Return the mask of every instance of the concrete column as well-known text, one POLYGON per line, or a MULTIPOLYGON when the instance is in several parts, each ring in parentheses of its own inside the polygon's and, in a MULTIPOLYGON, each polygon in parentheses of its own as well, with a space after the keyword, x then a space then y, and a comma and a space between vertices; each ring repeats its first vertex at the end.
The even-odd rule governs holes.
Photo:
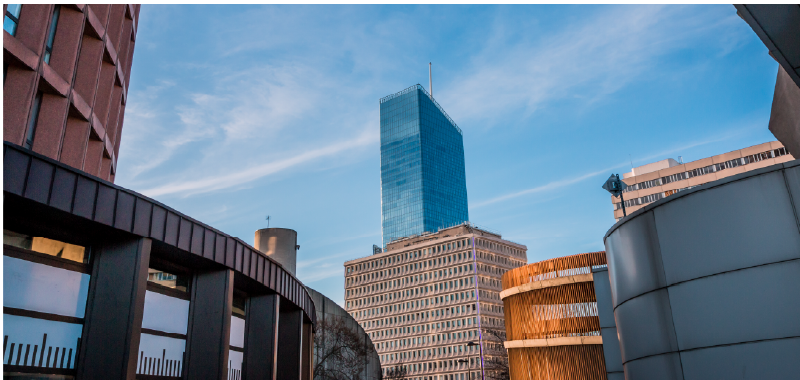
POLYGON ((278 329, 278 355, 277 378, 283 380, 300 380, 301 376, 303 332, 303 311, 298 308, 293 310, 281 310, 279 317, 280 321, 278 329))
POLYGON ((234 275, 232 270, 227 269, 217 271, 194 274, 191 290, 191 300, 188 325, 184 376, 188 379, 206 379, 225 380, 227 376, 229 354, 230 332, 234 275))
POLYGON ((243 372, 242 379, 247 380, 276 380, 277 369, 279 312, 280 296, 276 294, 251 297, 249 298, 246 315, 243 372))
POLYGON ((151 246, 151 240, 146 238, 131 238, 104 244, 94 255, 82 336, 77 368, 77 379, 135 379, 136 364, 144 307, 144 301, 151 246))

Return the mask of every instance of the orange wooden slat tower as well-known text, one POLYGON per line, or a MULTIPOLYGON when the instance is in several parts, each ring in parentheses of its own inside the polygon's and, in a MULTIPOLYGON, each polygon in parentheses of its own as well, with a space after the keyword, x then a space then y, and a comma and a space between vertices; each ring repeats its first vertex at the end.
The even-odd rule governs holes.
POLYGON ((511 380, 523 380, 546 379, 551 380, 606 379, 606 374, 595 293, 593 284, 592 267, 606 266, 606 253, 601 251, 562 257, 531 264, 508 271, 502 278, 503 291, 501 297, 504 303, 506 329, 508 340, 505 345, 508 350, 511 380))

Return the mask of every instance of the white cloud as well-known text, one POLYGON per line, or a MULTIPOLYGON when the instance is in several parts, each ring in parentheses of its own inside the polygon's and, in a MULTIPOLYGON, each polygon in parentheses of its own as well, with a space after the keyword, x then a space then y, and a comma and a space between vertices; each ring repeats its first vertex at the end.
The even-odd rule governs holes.
POLYGON ((178 193, 185 195, 191 195, 234 187, 257 180, 266 176, 318 159, 340 153, 347 150, 356 148, 371 144, 377 141, 377 134, 373 131, 367 130, 359 136, 353 139, 306 151, 288 158, 275 161, 227 174, 207 176, 196 180, 185 181, 181 180, 172 182, 158 187, 142 190, 143 194, 152 197, 178 193))
MULTIPOLYGON (((497 19, 494 34, 485 40, 483 46, 454 82, 447 84, 438 96, 449 104, 448 111, 456 120, 491 121, 498 114, 513 112, 526 117, 551 103, 571 99, 583 99, 582 103, 588 105, 616 92, 634 82, 647 81, 663 75, 657 67, 664 62, 662 58, 684 49, 697 48, 698 37, 703 34, 725 36, 726 41, 717 48, 725 55, 741 40, 734 31, 736 25, 725 16, 721 22, 716 8, 710 12, 705 8, 678 6, 620 6, 603 8, 589 17, 576 17, 561 28, 533 40, 514 34, 506 34, 503 18, 497 19)), ((542 32, 534 27, 527 31, 522 24, 520 34, 542 32)))

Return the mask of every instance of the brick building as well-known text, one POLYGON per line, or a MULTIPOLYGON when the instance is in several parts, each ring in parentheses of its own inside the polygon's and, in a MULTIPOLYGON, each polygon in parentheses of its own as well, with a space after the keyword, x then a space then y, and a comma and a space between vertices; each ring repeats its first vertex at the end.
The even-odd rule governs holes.
POLYGON ((89 5, 11 4, 4 6, 4 97, 3 112, 4 140, 24 147, 105 180, 114 181, 139 13, 140 4, 89 5))

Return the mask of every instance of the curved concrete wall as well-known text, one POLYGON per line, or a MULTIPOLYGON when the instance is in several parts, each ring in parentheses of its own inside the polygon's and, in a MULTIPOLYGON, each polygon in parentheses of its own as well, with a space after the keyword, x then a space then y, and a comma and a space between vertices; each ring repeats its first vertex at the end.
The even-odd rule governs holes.
POLYGON ((297 232, 291 229, 279 228, 266 228, 255 231, 255 235, 254 244, 257 249, 280 264, 294 276, 296 276, 297 238, 297 232))
POLYGON ((624 218, 613 227, 605 237, 612 301, 626 379, 797 379, 796 365, 800 346, 800 215, 800 159, 719 180, 660 200, 624 218))
MULTIPOLYGON (((344 309, 329 298, 319 292, 307 287, 306 287, 316 307, 317 321, 324 321, 331 318, 342 318, 350 329, 364 338, 364 343, 373 348, 365 359, 367 364, 365 369, 360 375, 359 379, 370 380, 378 380, 382 379, 380 358, 369 336, 353 317, 344 309)), ((318 358, 315 357, 315 365, 318 358)), ((322 333, 318 330, 317 334, 322 333)))

